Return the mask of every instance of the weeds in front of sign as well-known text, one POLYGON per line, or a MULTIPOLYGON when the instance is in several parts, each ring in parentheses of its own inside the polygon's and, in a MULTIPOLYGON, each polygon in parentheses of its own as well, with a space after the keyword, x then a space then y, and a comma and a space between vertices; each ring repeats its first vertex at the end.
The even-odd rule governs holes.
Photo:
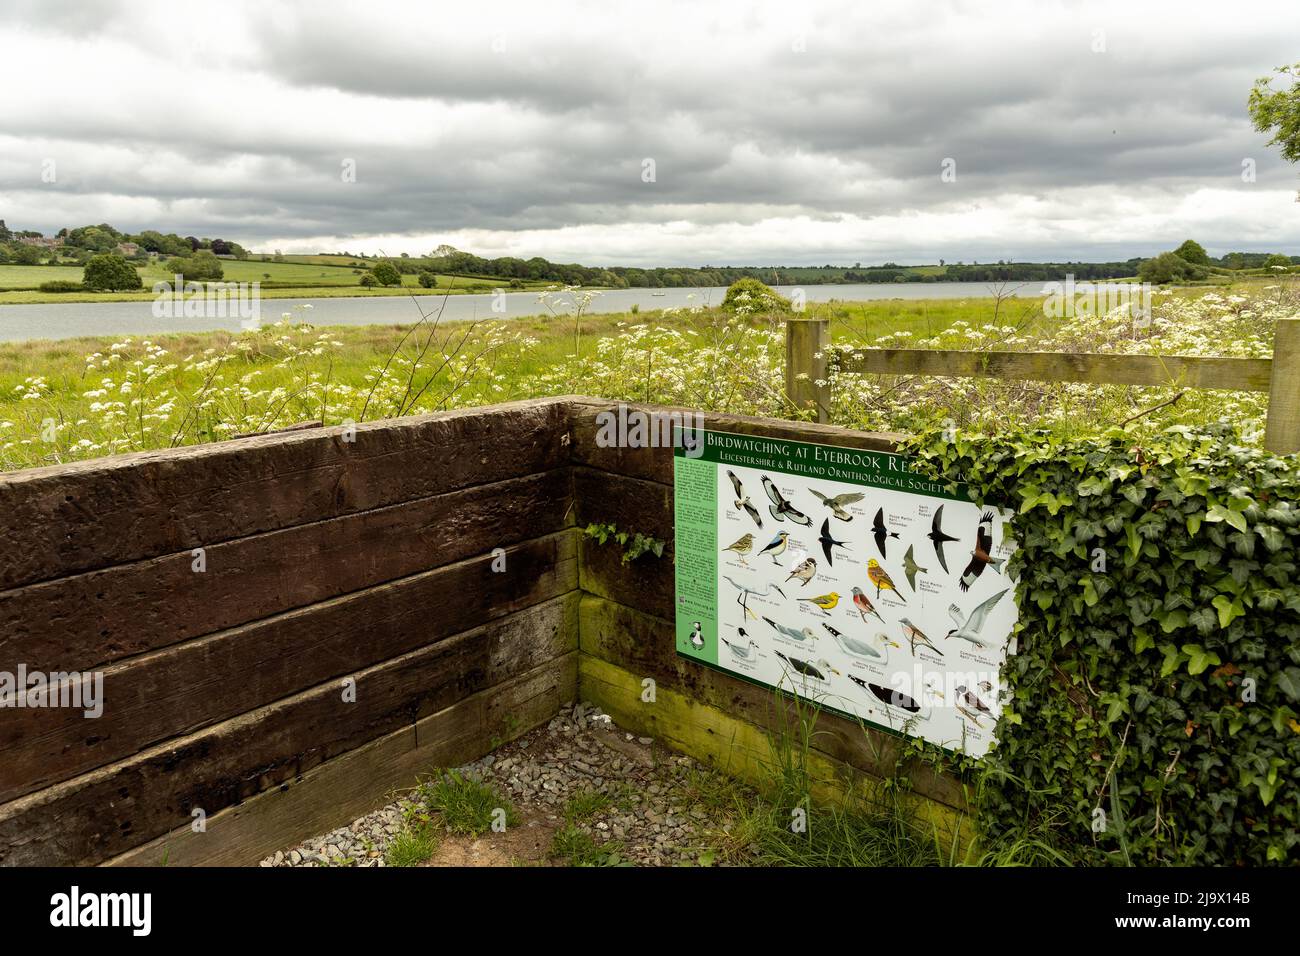
POLYGON ((385 854, 385 865, 392 867, 406 867, 417 866, 431 859, 438 847, 439 841, 435 829, 429 824, 409 825, 394 837, 385 854))

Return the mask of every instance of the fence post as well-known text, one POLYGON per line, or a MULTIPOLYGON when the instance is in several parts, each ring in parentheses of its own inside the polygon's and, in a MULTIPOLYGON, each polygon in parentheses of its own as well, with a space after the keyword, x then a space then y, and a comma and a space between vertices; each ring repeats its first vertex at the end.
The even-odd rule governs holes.
POLYGON ((1300 451, 1300 318, 1278 319, 1275 335, 1266 423, 1265 447, 1274 454, 1287 455, 1300 451))
POLYGON ((817 381, 825 383, 828 377, 830 339, 829 320, 791 316, 786 319, 786 352, 785 385, 787 395, 799 410, 815 410, 817 423, 826 423, 829 419, 830 392, 828 384, 817 385, 817 381))

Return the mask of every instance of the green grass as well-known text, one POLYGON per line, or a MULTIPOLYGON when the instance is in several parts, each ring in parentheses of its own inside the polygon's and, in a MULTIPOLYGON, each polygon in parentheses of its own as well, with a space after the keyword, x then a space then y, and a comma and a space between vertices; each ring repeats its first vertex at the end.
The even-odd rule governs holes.
POLYGON ((494 822, 501 820, 507 827, 518 823, 518 815, 512 805, 487 784, 473 780, 455 770, 445 770, 417 787, 417 797, 427 811, 438 815, 441 823, 449 832, 473 836, 477 836, 492 830, 494 822))
POLYGON ((574 867, 592 867, 625 866, 631 865, 624 858, 625 846, 619 842, 598 843, 587 833, 572 825, 555 832, 549 852, 552 859, 559 863, 574 867))
POLYGON ((425 825, 415 825, 407 828, 397 834, 388 847, 385 854, 385 865, 392 867, 408 867, 417 866, 431 859, 439 845, 438 836, 432 827, 425 825))
POLYGON ((592 790, 588 790, 574 794, 567 800, 563 810, 563 816, 567 824, 575 824, 585 822, 609 807, 614 803, 614 799, 608 794, 592 790))
POLYGON ((38 265, 32 266, 8 264, 1 264, 0 269, 0 289, 33 288, 47 282, 59 280, 81 282, 83 268, 77 266, 54 266, 38 265))

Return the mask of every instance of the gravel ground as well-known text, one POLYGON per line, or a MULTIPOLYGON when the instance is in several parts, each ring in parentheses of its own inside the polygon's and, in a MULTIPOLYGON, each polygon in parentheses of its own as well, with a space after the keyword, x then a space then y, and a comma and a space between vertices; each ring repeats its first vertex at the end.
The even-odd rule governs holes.
MULTIPOLYGON (((564 709, 546 725, 459 769, 491 785, 519 811, 522 827, 533 828, 528 847, 549 847, 551 834, 565 826, 565 806, 574 795, 597 793, 607 796, 603 806, 574 824, 625 863, 661 866, 713 860, 706 834, 724 830, 730 821, 702 800, 695 784, 706 770, 699 762, 617 728, 609 717, 590 704, 582 703, 564 709)), ((384 866, 384 854, 393 837, 404 828, 404 811, 412 804, 408 794, 345 826, 264 859, 261 866, 384 866)), ((493 865, 552 862, 545 850, 522 850, 523 843, 507 833, 470 838, 446 834, 431 865, 493 865)))

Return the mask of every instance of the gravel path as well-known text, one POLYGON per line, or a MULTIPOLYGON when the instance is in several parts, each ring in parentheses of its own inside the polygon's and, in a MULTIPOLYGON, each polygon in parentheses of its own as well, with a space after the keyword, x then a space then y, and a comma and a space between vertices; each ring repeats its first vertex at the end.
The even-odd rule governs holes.
MULTIPOLYGON (((490 784, 517 809, 521 822, 513 830, 531 829, 529 833, 486 834, 477 838, 445 835, 431 865, 499 865, 556 862, 549 855, 550 837, 570 823, 592 838, 602 851, 616 852, 621 862, 654 866, 713 861, 707 834, 724 831, 731 821, 700 795, 710 773, 697 761, 615 727, 610 717, 589 704, 581 703, 564 709, 546 725, 461 768, 466 775, 490 784), (569 801, 579 794, 589 810, 577 818, 569 801)), ((404 811, 413 804, 409 793, 345 826, 264 859, 261 866, 382 866, 389 843, 404 827, 404 811)))

